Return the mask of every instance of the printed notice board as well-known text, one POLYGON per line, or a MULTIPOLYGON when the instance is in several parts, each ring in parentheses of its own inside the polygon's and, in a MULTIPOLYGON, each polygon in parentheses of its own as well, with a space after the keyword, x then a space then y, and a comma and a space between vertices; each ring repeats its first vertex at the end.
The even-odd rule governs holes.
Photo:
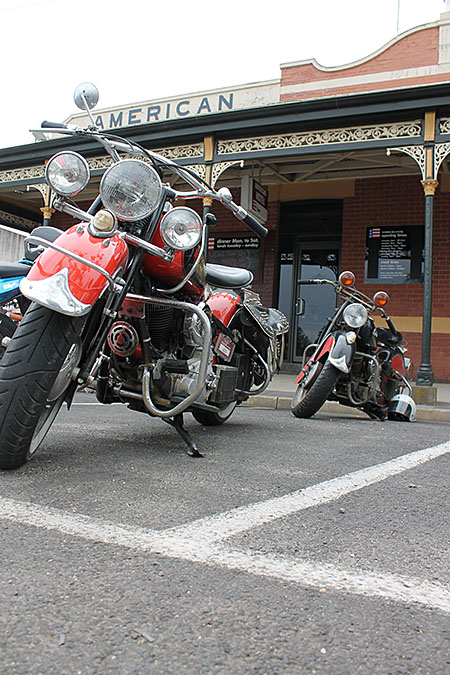
POLYGON ((423 283, 423 262, 424 226, 404 226, 368 227, 366 233, 365 278, 366 283, 398 284, 403 283, 423 283))
POLYGON ((207 261, 212 263, 248 269, 253 273, 255 280, 260 276, 261 258, 261 242, 258 237, 246 236, 218 236, 216 237, 209 236, 208 243, 207 261))

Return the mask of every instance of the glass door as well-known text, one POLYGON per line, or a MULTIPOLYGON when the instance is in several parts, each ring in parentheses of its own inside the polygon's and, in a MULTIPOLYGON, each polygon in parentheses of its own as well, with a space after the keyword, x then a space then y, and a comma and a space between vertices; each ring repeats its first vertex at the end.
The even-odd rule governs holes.
POLYGON ((340 246, 339 242, 315 243, 302 243, 298 238, 296 249, 293 271, 295 276, 291 287, 293 291, 292 295, 293 301, 291 315, 291 322, 290 359, 294 362, 302 362, 303 352, 306 346, 316 342, 319 333, 328 319, 334 312, 337 300, 334 289, 327 285, 302 285, 297 282, 314 278, 336 280, 339 274, 339 262, 340 246))

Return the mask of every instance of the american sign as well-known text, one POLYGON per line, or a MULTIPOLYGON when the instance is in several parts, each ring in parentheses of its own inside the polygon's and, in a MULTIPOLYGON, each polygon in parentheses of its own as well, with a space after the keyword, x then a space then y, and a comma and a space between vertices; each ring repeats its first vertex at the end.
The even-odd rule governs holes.
MULTIPOLYGON (((236 87, 232 89, 226 89, 190 94, 180 97, 174 97, 112 108, 105 110, 93 111, 93 117, 96 125, 101 129, 114 129, 208 114, 226 112, 239 109, 262 106, 279 102, 279 81, 268 82, 236 87)), ((70 116, 65 122, 84 127, 90 123, 84 112, 70 116)))

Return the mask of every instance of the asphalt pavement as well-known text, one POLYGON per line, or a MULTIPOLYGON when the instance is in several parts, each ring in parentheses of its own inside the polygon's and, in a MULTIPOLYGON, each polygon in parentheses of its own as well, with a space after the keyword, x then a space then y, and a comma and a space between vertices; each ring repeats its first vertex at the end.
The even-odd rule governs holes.
POLYGON ((37 456, 19 471, 0 473, 0 623, 0 672, 5 674, 140 673, 276 674, 321 673, 329 675, 388 673, 446 674, 450 671, 449 640, 450 611, 448 485, 450 445, 448 424, 377 422, 341 407, 338 413, 321 411, 311 420, 297 420, 288 410, 240 406, 224 426, 205 428, 186 415, 186 424, 205 456, 201 459, 189 458, 173 427, 130 410, 124 405, 100 406, 91 394, 79 394, 71 410, 61 412, 37 456))

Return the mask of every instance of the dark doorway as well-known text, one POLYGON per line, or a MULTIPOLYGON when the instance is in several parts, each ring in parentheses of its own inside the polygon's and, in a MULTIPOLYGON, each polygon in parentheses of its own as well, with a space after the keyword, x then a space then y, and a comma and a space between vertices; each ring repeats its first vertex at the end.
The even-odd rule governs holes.
POLYGON ((281 208, 279 246, 279 279, 278 308, 286 314, 290 322, 290 330, 287 341, 285 358, 287 362, 301 362, 304 348, 315 341, 318 333, 335 307, 336 298, 333 290, 326 286, 301 286, 297 281, 312 278, 325 278, 336 279, 340 270, 340 257, 342 230, 342 200, 313 200, 282 204, 281 208))

